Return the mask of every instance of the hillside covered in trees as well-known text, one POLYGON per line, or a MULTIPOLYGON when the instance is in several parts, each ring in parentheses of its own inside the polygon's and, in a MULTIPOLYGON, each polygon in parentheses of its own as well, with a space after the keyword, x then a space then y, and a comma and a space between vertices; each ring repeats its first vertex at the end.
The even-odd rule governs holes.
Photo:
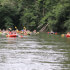
POLYGON ((70 0, 0 0, 0 29, 8 29, 10 26, 13 30, 15 27, 15 25, 18 29, 22 29, 24 25, 27 29, 33 30, 34 29, 40 30, 44 25, 48 24, 47 28, 46 26, 46 31, 50 31, 51 30, 59 32, 65 32, 70 31, 70 0))

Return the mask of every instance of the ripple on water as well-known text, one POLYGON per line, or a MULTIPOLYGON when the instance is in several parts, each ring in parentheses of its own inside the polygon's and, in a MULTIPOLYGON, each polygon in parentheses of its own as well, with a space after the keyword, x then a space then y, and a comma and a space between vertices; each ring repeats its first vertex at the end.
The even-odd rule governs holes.
POLYGON ((56 41, 55 43, 55 40, 51 41, 47 41, 49 40, 45 41, 44 39, 41 39, 35 36, 36 37, 27 36, 26 38, 26 36, 23 38, 1 38, 0 41, 0 70, 69 70, 70 68, 70 64, 69 60, 70 62, 69 56, 70 54, 68 49, 67 48, 69 48, 69 45, 68 45, 63 42, 61 43, 60 41, 56 41), (65 48, 63 48, 67 45, 66 51, 64 50, 65 48), (62 45, 63 44, 65 45, 62 45))

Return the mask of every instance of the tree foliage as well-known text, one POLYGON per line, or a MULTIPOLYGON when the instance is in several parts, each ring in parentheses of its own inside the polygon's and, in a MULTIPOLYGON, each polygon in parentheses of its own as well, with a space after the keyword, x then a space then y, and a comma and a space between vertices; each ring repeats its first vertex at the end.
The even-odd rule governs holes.
POLYGON ((56 31, 59 32, 65 32, 70 30, 70 23, 69 25, 70 19, 70 0, 0 0, 0 28, 3 29, 8 29, 10 27, 14 29, 14 28, 16 25, 18 29, 22 29, 24 25, 25 27, 26 25, 27 29, 31 29, 31 27, 35 27, 33 29, 37 28, 38 26, 42 24, 45 25, 43 24, 48 24, 48 27, 46 27, 50 30, 56 31))

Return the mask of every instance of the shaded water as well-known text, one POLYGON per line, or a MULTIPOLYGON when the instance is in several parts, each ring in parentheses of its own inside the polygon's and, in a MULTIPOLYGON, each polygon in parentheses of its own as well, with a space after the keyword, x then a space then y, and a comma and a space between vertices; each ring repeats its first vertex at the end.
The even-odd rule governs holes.
POLYGON ((68 38, 61 38, 61 36, 59 35, 48 35, 45 33, 40 34, 35 36, 26 36, 22 38, 8 38, 1 36, 0 37, 0 70, 70 70, 70 39, 68 38))

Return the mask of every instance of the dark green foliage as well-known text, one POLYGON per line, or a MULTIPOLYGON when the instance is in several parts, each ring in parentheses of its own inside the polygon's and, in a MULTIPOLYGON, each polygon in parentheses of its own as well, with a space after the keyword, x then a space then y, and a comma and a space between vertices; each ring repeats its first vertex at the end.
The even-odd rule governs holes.
POLYGON ((13 30, 15 26, 19 29, 22 29, 24 25, 25 26, 27 27, 25 28, 32 30, 30 29, 35 29, 40 25, 48 24, 47 29, 50 31, 51 30, 59 32, 65 32, 70 30, 70 23, 69 25, 70 19, 70 0, 0 0, 0 29, 8 29, 10 26, 13 30))

